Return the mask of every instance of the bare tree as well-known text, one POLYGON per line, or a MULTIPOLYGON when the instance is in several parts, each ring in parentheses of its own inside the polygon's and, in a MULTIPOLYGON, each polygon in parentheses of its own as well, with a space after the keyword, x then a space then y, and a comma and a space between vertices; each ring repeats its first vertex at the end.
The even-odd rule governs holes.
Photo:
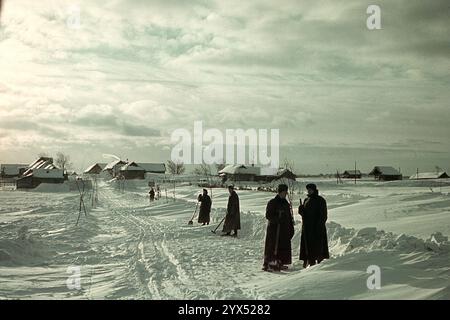
POLYGON ((170 174, 177 175, 183 174, 185 171, 185 167, 183 162, 175 162, 171 160, 168 160, 167 163, 168 170, 170 174))
MULTIPOLYGON (((212 176, 211 168, 209 165, 205 164, 201 164, 201 165, 195 168, 194 170, 194 174, 200 176, 204 177, 207 180, 210 187, 211 188, 212 188, 213 181, 212 176)), ((212 193, 212 189, 211 189, 211 193, 212 193)))
POLYGON ((209 165, 205 164, 201 164, 201 165, 195 168, 194 170, 194 174, 197 175, 208 177, 211 176, 211 169, 209 165))
POLYGON ((55 165, 57 166, 63 170, 63 172, 64 172, 72 167, 72 163, 70 161, 70 156, 61 152, 59 152, 56 154, 55 165))
MULTIPOLYGON (((286 184, 287 184, 289 189, 289 195, 290 199, 293 199, 294 195, 298 188, 298 185, 295 180, 284 178, 279 181, 286 184)), ((286 169, 293 173, 294 173, 295 169, 295 162, 291 161, 287 158, 286 157, 283 161, 282 168, 280 169, 286 169)))

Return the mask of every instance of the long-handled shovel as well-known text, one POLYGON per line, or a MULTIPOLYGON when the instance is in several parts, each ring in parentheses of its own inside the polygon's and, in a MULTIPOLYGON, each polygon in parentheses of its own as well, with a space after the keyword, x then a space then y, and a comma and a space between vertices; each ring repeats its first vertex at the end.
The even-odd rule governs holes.
POLYGON ((188 225, 192 225, 193 223, 193 219, 194 219, 198 208, 199 202, 197 202, 195 210, 191 218, 188 223, 188 225))
POLYGON ((226 215, 220 222, 218 226, 213 230, 210 231, 215 234, 217 230, 224 221, 226 217, 226 215))

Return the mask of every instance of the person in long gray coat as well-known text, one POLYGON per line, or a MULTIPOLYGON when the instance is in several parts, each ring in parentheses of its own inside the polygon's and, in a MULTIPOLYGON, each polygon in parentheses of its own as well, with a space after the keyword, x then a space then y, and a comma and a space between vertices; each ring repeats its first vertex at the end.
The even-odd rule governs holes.
POLYGON ((228 189, 230 195, 229 196, 227 208, 227 212, 222 232, 223 232, 222 236, 232 236, 237 237, 238 231, 241 227, 240 222, 240 211, 239 198, 237 194, 234 189, 234 187, 230 185, 228 189), (235 233, 231 234, 232 230, 235 233))
POLYGON ((327 218, 327 205, 325 199, 319 195, 315 184, 308 184, 306 188, 308 192, 308 197, 303 204, 300 204, 299 213, 302 217, 302 228, 300 252, 300 260, 304 261, 303 266, 305 267, 314 265, 321 262, 324 259, 329 259, 329 254, 326 225, 327 218))

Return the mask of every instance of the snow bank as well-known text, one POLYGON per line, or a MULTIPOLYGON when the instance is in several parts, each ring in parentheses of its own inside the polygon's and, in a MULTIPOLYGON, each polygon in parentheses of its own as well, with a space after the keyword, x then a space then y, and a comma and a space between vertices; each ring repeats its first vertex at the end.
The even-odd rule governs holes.
MULTIPOLYGON (((330 251, 333 256, 339 256, 350 253, 364 253, 380 250, 393 250, 400 251, 404 253, 419 252, 450 253, 450 243, 447 237, 438 232, 432 234, 428 239, 424 240, 410 235, 402 234, 396 234, 382 230, 378 230, 374 227, 369 227, 360 229, 346 228, 335 222, 331 221, 327 223, 327 228, 330 251)), ((247 212, 241 212, 241 237, 260 241, 264 240, 267 221, 262 213, 249 211, 247 212)), ((295 226, 296 232, 294 239, 292 240, 293 248, 298 248, 301 231, 301 223, 297 221, 295 226)), ((225 209, 222 209, 223 212, 215 215, 221 217, 225 215, 225 209)))
POLYGON ((340 224, 333 222, 327 223, 328 235, 331 250, 333 255, 341 255, 352 252, 369 252, 377 250, 397 250, 407 253, 415 251, 431 251, 437 253, 449 253, 449 246, 448 237, 444 237, 441 233, 434 233, 429 239, 425 240, 404 234, 397 235, 383 230, 378 230, 374 227, 370 227, 357 230, 350 228, 343 228, 340 224))
POLYGON ((40 237, 30 233, 28 227, 24 226, 18 230, 17 239, 0 239, 0 266, 36 265, 43 264, 47 259, 53 253, 40 237))
POLYGON ((69 192, 70 190, 70 188, 68 184, 64 183, 57 184, 49 183, 41 183, 41 184, 37 186, 37 187, 29 191, 40 192, 47 192, 51 193, 62 192, 69 192))

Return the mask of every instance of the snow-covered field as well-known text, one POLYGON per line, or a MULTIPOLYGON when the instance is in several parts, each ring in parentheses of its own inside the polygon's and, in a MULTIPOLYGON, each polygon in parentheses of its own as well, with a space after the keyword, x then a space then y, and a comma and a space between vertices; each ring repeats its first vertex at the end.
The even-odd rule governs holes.
POLYGON ((81 216, 79 225, 75 226, 78 214, 79 196, 76 192, 40 192, 0 191, 0 299, 11 299, 271 299, 450 299, 450 210, 450 183, 408 181, 381 183, 370 181, 337 185, 332 180, 323 180, 316 183, 329 205, 328 235, 332 258, 305 271, 298 260, 300 224, 297 217, 296 234, 293 240, 293 254, 295 262, 290 270, 280 273, 266 273, 261 270, 266 221, 264 217, 265 204, 274 194, 254 191, 240 191, 242 229, 238 238, 221 237, 210 232, 224 216, 227 194, 225 189, 213 189, 213 224, 205 227, 187 224, 195 208, 195 199, 201 188, 187 185, 176 187, 176 201, 162 199, 149 205, 145 183, 130 182, 122 193, 113 185, 101 183, 99 189, 99 203, 93 209, 87 196, 88 217, 81 216), (377 265, 381 271, 381 288, 370 290, 367 286, 367 267, 377 265), (81 290, 69 289, 66 282, 74 267, 81 267, 81 290))

